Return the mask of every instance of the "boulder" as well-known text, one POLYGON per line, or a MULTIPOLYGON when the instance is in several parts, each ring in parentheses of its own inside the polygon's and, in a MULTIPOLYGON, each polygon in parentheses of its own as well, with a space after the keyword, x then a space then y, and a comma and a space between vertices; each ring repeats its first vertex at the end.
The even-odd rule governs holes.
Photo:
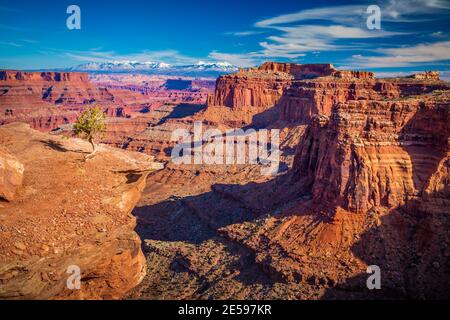
POLYGON ((0 197, 8 201, 14 200, 23 182, 24 165, 14 156, 9 153, 5 148, 0 147, 0 197))

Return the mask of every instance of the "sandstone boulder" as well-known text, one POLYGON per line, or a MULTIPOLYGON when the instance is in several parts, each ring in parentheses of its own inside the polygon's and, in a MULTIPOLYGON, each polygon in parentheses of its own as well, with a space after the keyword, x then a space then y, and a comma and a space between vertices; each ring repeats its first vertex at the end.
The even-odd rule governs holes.
POLYGON ((17 193, 22 185, 23 179, 24 167, 22 163, 14 156, 9 153, 5 148, 0 147, 0 197, 8 201, 11 201, 15 199, 17 193))

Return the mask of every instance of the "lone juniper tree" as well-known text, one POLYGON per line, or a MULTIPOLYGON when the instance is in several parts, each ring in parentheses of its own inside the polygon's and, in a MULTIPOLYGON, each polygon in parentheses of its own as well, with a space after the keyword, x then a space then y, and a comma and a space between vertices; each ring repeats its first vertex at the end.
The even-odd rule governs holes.
POLYGON ((74 126, 74 130, 75 134, 87 140, 91 144, 93 149, 92 153, 86 156, 86 159, 92 158, 95 154, 97 150, 95 139, 106 129, 105 120, 106 120, 106 116, 98 106, 92 107, 87 107, 85 111, 78 117, 76 122, 74 126))

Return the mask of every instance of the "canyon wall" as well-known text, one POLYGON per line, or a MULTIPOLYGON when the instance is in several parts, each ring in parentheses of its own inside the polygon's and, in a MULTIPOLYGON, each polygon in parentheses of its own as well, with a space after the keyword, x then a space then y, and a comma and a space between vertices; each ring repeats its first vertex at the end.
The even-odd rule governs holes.
POLYGON ((90 82, 86 73, 66 72, 34 72, 12 71, 0 71, 0 124, 4 124, 19 121, 27 123, 33 128, 43 131, 49 131, 63 124, 73 123, 86 106, 99 104, 109 116, 120 117, 126 117, 128 106, 120 94, 113 95, 108 89, 96 86, 90 82))
POLYGON ((67 82, 74 83, 78 82, 87 83, 88 81, 88 77, 87 73, 71 72, 32 72, 9 70, 0 70, 0 81, 16 81, 39 82, 45 81, 50 82, 67 82))
POLYGON ((310 188, 313 198, 319 203, 328 204, 332 207, 338 206, 353 212, 366 212, 372 208, 380 206, 391 208, 404 205, 409 201, 421 196, 429 185, 431 177, 448 154, 448 122, 449 104, 448 97, 430 96, 423 95, 420 99, 414 98, 386 101, 373 101, 367 100, 342 102, 335 105, 330 116, 316 116, 299 145, 299 149, 294 162, 294 169, 302 180, 306 188, 310 188))
MULTIPOLYGON (((323 96, 332 100, 329 111, 313 112, 305 132, 299 140, 292 170, 266 183, 250 183, 246 185, 226 185, 215 187, 225 199, 232 199, 247 212, 255 214, 258 218, 235 218, 243 223, 222 223, 219 233, 249 248, 261 270, 279 283, 284 283, 283 292, 275 295, 292 298, 357 299, 448 298, 450 238, 448 233, 450 208, 450 138, 449 133, 450 85, 440 80, 409 78, 352 80, 353 90, 346 81, 304 80, 298 88, 310 84, 312 95, 322 94, 319 84, 333 89, 323 96), (382 273, 382 290, 368 290, 366 286, 367 275, 366 270, 369 265, 378 265, 382 273), (345 92, 341 98, 332 96, 336 88, 345 92)), ((212 208, 195 208, 210 217, 209 224, 223 217, 219 211, 215 217, 212 208)), ((300 93, 289 97, 300 100, 309 97, 298 89, 296 83, 287 91, 300 93)), ((292 108, 302 109, 302 105, 293 103, 292 108)))

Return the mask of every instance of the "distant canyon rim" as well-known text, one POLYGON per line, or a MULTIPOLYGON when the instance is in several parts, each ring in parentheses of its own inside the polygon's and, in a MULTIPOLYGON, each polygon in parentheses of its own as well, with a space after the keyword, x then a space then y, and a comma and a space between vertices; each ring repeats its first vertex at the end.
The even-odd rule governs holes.
POLYGON ((156 75, 67 72, 30 72, 11 70, 0 70, 0 202, 0 299, 364 299, 449 298, 450 268, 450 139, 449 134, 450 84, 431 71, 398 78, 376 78, 371 71, 336 70, 332 64, 300 64, 268 62, 260 66, 222 75, 215 79, 156 75), (227 164, 175 164, 170 157, 177 142, 171 138, 175 129, 193 134, 195 123, 201 123, 205 130, 277 130, 279 134, 279 170, 275 176, 262 175, 259 163, 227 164), (88 143, 72 136, 72 125, 85 107, 97 105, 109 116, 99 152, 91 161, 83 162, 84 155, 90 151, 88 143), (66 288, 67 268, 77 264, 82 272, 80 291, 66 288), (370 290, 366 285, 369 265, 378 265, 381 271, 381 289, 370 290))

